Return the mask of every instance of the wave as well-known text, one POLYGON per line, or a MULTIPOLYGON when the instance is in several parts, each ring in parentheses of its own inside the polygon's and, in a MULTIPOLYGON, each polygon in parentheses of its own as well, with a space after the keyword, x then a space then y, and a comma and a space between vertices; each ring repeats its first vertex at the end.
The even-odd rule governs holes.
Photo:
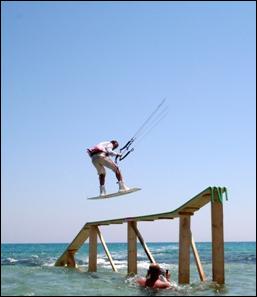
MULTIPOLYGON (((1 259, 1 266, 7 265, 14 266, 14 265, 33 266, 44 266, 53 267, 57 259, 53 257, 43 258, 34 255, 28 258, 21 258, 7 257, 1 259)), ((234 264, 232 263, 238 264, 242 263, 243 264, 256 264, 256 257, 254 254, 248 255, 232 255, 234 254, 225 256, 225 263, 228 264, 234 264)), ((155 258, 162 267, 167 268, 174 264, 177 265, 178 259, 173 259, 172 257, 159 255, 159 259, 155 254, 155 258)), ((116 267, 122 269, 127 267, 127 257, 119 257, 119 259, 113 256, 113 260, 116 267)), ((138 262, 138 268, 148 269, 149 263, 148 258, 144 255, 139 255, 137 260, 138 262)), ((105 256, 99 257, 98 255, 97 262, 97 266, 105 268, 111 268, 111 266, 108 258, 105 256)), ((88 266, 88 258, 75 258, 78 266, 88 266)), ((209 257, 202 256, 200 255, 203 265, 212 263, 209 257)))
POLYGON ((14 265, 17 261, 18 263, 18 260, 13 258, 8 258, 4 259, 1 259, 1 265, 9 265, 7 264, 14 265))
MULTIPOLYGON (((7 265, 14 266, 14 265, 33 266, 44 266, 53 267, 57 259, 53 257, 43 258, 34 255, 28 258, 21 258, 7 257, 1 259, 1 266, 7 265)), ((256 256, 252 254, 253 255, 232 255, 225 256, 225 263, 230 264, 234 264, 232 263, 239 264, 239 263, 246 264, 256 264, 256 256)), ((158 262, 162 267, 167 268, 173 265, 177 265, 178 258, 174 259, 170 257, 165 257, 159 255, 158 262)), ((127 257, 121 257, 118 259, 113 255, 113 260, 117 269, 122 269, 127 267, 127 257)), ((111 268, 109 260, 106 256, 102 256, 97 258, 97 266, 105 268, 111 268)), ((142 256, 138 256, 138 268, 147 269, 149 265, 149 261, 146 256, 140 255, 142 256)), ((88 266, 88 258, 84 259, 76 257, 76 262, 78 266, 88 266)), ((205 257, 200 255, 202 263, 205 264, 211 263, 211 259, 209 257, 205 257)))
POLYGON ((25 258, 17 259, 9 257, 1 259, 1 265, 15 265, 32 266, 54 266, 55 262, 55 259, 51 258, 45 259, 41 259, 38 257, 32 256, 29 258, 25 258))
POLYGON ((151 252, 153 253, 157 253, 155 254, 162 253, 171 253, 173 251, 177 251, 179 250, 179 246, 178 245, 174 246, 176 245, 172 245, 170 246, 166 246, 158 248, 156 248, 151 252))
POLYGON ((240 263, 244 264, 251 263, 256 263, 256 255, 252 254, 248 255, 236 255, 230 254, 232 255, 226 255, 225 258, 225 263, 240 263))
MULTIPOLYGON (((8 250, 2 252, 1 265, 14 265, 37 266, 53 266, 60 254, 58 250, 53 253, 45 251, 33 249, 33 253, 24 252, 24 249, 8 250)), ((149 245, 152 254, 157 262, 166 265, 171 265, 170 263, 178 263, 178 245, 169 244, 163 245, 159 244, 156 246, 149 245)), ((244 264, 252 264, 256 263, 256 255, 254 249, 248 250, 241 249, 240 251, 236 245, 237 250, 225 250, 225 263, 230 264, 234 263, 237 264, 241 263, 244 264)), ((110 251, 114 262, 117 267, 124 268, 127 264, 127 250, 126 245, 123 246, 110 251)), ((199 248, 198 251, 203 264, 211 264, 211 250, 204 248, 199 248)), ((146 268, 149 262, 147 257, 143 249, 139 247, 137 257, 139 267, 146 268)), ((88 252, 83 251, 76 254, 75 257, 77 265, 80 266, 88 265, 88 252)), ((97 258, 98 265, 109 268, 110 264, 108 259, 104 251, 99 251, 97 258)), ((193 255, 191 252, 192 262, 193 260, 193 255)), ((209 246, 202 244, 203 247, 209 246)))

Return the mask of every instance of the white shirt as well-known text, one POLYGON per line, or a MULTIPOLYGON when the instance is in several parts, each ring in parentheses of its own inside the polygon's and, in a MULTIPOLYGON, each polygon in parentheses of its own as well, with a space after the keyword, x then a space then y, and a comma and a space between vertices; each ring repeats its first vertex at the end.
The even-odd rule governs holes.
POLYGON ((113 144, 109 141, 106 141, 102 142, 98 144, 89 150, 93 150, 92 151, 99 149, 98 150, 103 152, 110 156, 115 156, 119 155, 119 154, 113 151, 113 144))

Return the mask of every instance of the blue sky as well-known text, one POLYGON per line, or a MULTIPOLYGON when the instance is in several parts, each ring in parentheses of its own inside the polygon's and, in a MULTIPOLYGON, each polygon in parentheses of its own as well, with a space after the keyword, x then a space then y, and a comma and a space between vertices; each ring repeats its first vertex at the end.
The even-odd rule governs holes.
MULTIPOLYGON (((2 242, 70 242, 86 222, 164 212, 175 209, 210 185, 227 186, 230 200, 224 203, 225 241, 255 240, 256 227, 256 135, 256 6, 255 2, 113 2, 44 2, 7 1, 1 3, 2 13, 2 156, 2 242), (105 201, 90 201, 85 197, 98 195, 98 178, 89 158, 85 152, 86 148, 105 140, 116 139, 124 145, 165 96, 170 110, 166 118, 141 141, 130 156, 119 164, 127 185, 143 187, 140 192, 122 198, 105 201)), ((161 221, 139 224, 139 228, 146 241, 178 241, 178 222, 161 221)), ((206 206, 192 217, 192 231, 196 241, 209 241, 211 237, 210 207, 206 206)), ((103 234, 106 241, 126 241, 126 226, 103 227, 103 234)), ((114 175, 108 171, 106 185, 108 191, 115 191, 117 187, 114 175)))

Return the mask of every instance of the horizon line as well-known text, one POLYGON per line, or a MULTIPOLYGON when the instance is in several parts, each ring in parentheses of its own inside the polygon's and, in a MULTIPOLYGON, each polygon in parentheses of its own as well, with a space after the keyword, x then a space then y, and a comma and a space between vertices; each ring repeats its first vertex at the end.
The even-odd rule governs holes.
MULTIPOLYGON (((6 242, 2 243, 1 241, 1 245, 6 244, 70 244, 70 242, 6 242)), ((236 240, 234 241, 229 240, 231 241, 224 241, 224 243, 247 243, 251 242, 252 243, 256 243, 256 240, 248 240, 240 241, 236 240)), ((148 244, 155 243, 180 243, 177 241, 147 241, 148 244)), ((110 244, 112 243, 123 244, 127 244, 127 241, 108 241, 110 242, 105 242, 110 244)), ((212 243, 212 241, 196 241, 196 243, 212 243)), ((88 244, 88 242, 86 242, 82 244, 88 244)), ((140 242, 136 242, 139 244, 140 244, 140 242)), ((101 244, 99 241, 98 244, 101 244)))

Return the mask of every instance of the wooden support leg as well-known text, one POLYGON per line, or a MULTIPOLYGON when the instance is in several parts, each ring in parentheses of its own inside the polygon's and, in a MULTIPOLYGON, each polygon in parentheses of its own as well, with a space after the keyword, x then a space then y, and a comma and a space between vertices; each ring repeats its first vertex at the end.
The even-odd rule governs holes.
POLYGON ((97 226, 90 226, 89 237, 89 262, 88 271, 91 272, 96 272, 97 270, 97 226))
POLYGON ((194 256, 197 268, 200 278, 201 281, 206 281, 206 277, 202 266, 198 252, 196 247, 195 242, 193 238, 192 233, 191 234, 191 246, 194 256))
POLYGON ((136 227, 136 223, 137 224, 134 220, 133 222, 128 222, 128 274, 137 274, 137 239, 136 234, 134 231, 133 227, 136 227))
POLYGON ((97 228, 97 232, 99 237, 104 249, 107 256, 109 260, 112 267, 113 271, 117 272, 117 269, 114 263, 110 253, 103 237, 101 232, 100 231, 98 227, 95 228, 97 228))
MULTIPOLYGON (((214 200, 215 201, 211 203, 211 207, 212 229, 212 271, 213 281, 217 282, 219 284, 224 284, 225 282, 224 263, 224 246, 223 223, 223 205, 222 203, 218 201, 218 197, 216 196, 214 200)), ((218 195, 217 192, 216 195, 218 195)))
POLYGON ((133 229, 136 234, 136 235, 145 251, 148 258, 151 263, 156 263, 153 257, 144 240, 138 229, 135 225, 132 224, 132 227, 133 229))
POLYGON ((68 266, 69 251, 71 250, 78 251, 79 249, 87 239, 89 235, 89 228, 85 225, 80 231, 78 234, 64 252, 58 259, 55 264, 55 266, 64 266, 67 264, 68 266))
POLYGON ((191 240, 190 221, 190 215, 181 215, 180 217, 179 232, 179 271, 178 280, 179 284, 189 284, 190 280, 190 244, 191 240))

